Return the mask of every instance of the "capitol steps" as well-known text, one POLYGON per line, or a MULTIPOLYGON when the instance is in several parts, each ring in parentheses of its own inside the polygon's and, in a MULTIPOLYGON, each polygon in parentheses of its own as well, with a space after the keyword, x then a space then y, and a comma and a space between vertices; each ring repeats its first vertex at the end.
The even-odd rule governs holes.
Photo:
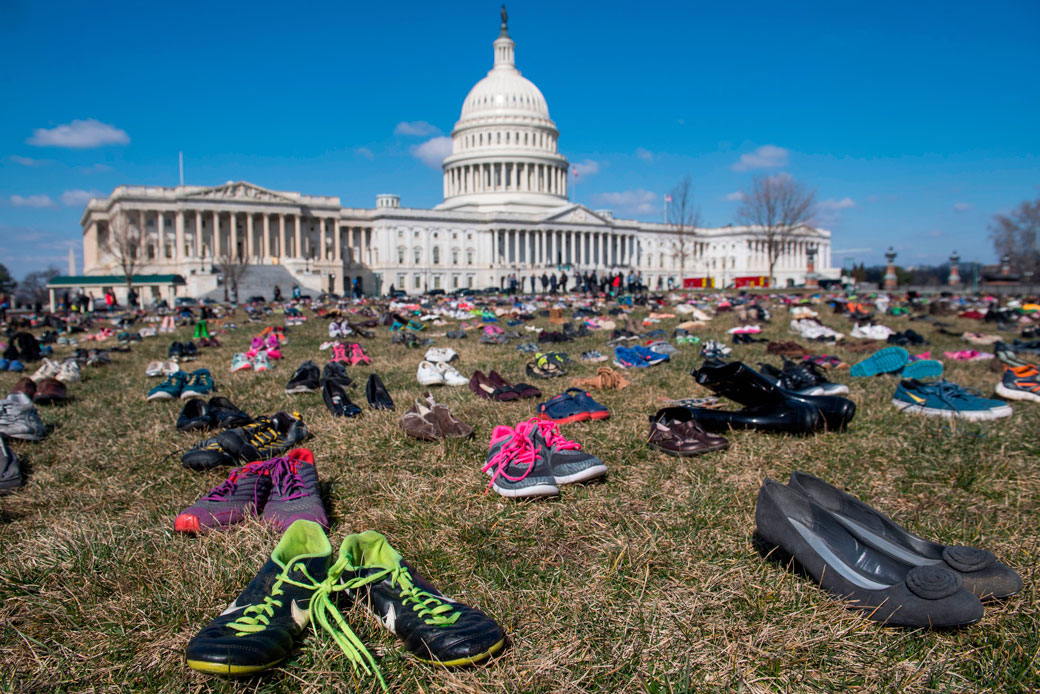
MULTIPOLYGON (((282 265, 250 265, 245 270, 238 284, 238 299, 240 303, 245 301, 254 296, 262 296, 269 301, 273 299, 275 285, 280 288, 282 296, 286 298, 291 296, 293 286, 297 284, 308 294, 314 294, 314 290, 308 290, 304 282, 298 279, 282 265)), ((202 298, 209 298, 219 301, 224 301, 224 286, 220 286, 204 294, 202 298)), ((228 298, 232 298, 230 285, 228 289, 228 298)))

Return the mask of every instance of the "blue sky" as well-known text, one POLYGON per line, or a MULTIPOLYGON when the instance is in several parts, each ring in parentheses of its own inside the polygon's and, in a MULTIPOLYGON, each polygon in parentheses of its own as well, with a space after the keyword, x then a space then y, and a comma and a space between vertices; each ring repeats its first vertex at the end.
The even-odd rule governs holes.
MULTIPOLYGON (((533 1, 507 4, 519 69, 542 89, 561 134, 560 149, 579 170, 576 201, 641 219, 660 220, 663 195, 689 173, 705 224, 731 223, 738 193, 757 174, 788 173, 818 191, 820 224, 833 232, 836 265, 852 259, 879 263, 885 247, 895 245, 901 264, 941 262, 956 248, 966 260, 994 260, 986 229, 992 216, 1040 195, 1039 2, 884 2, 568 3, 533 1)), ((124 184, 176 185, 178 151, 184 151, 186 183, 206 185, 244 179, 269 188, 339 196, 346 206, 373 207, 377 193, 397 192, 407 207, 430 207, 440 202, 441 182, 436 160, 469 88, 489 70, 499 21, 497 2, 302 3, 287 10, 285 3, 45 3, 9 0, 0 4, 0 256, 16 277, 53 263, 64 269, 69 246, 81 257, 79 221, 87 196, 124 184)))

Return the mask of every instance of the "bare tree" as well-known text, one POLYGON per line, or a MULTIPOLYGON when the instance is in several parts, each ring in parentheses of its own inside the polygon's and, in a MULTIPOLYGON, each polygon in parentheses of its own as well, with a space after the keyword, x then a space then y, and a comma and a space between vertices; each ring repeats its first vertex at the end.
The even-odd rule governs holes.
POLYGON ((60 268, 53 265, 44 270, 32 272, 27 274, 19 284, 16 294, 32 305, 38 302, 42 303, 48 300, 49 293, 46 287, 47 283, 53 278, 63 273, 60 268))
POLYGON ((774 176, 759 176, 754 178, 750 190, 745 192, 735 216, 739 223, 755 228, 759 232, 764 243, 768 262, 770 286, 775 286, 774 268, 778 259, 798 229, 811 223, 815 204, 815 191, 809 190, 801 183, 785 174, 774 176))
POLYGON ((136 225, 131 223, 123 211, 114 212, 109 220, 106 239, 101 246, 104 251, 113 258, 116 265, 121 269, 126 282, 128 297, 132 289, 132 278, 144 266, 143 241, 143 231, 136 225))
POLYGON ((989 228, 990 237, 998 256, 1009 255, 1012 271, 1021 274, 1031 273, 1035 276, 1040 270, 1040 237, 1040 198, 1032 202, 1025 201, 1008 215, 999 214, 995 216, 989 228))
POLYGON ((229 301, 229 288, 234 301, 239 302, 238 290, 239 284, 249 268, 249 258, 244 254, 239 253, 237 249, 224 249, 223 253, 217 258, 216 266, 220 271, 224 288, 224 300, 229 301))
POLYGON ((700 222, 700 212, 694 201, 694 194, 691 178, 688 174, 673 188, 666 198, 666 219, 668 224, 673 227, 675 234, 671 243, 672 258, 679 260, 680 275, 685 275, 687 259, 692 259, 695 249, 695 242, 696 232, 700 222))

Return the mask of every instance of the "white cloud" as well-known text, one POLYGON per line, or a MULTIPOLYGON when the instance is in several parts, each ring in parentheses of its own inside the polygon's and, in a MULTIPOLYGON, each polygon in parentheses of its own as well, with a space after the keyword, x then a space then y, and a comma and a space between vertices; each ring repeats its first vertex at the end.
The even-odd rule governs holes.
POLYGON ((441 169, 444 158, 451 154, 452 148, 452 143, 451 138, 444 136, 438 136, 430 139, 423 143, 410 148, 411 154, 428 166, 435 169, 441 169))
POLYGON ((658 197, 656 193, 639 188, 632 190, 618 192, 596 193, 593 197, 597 204, 610 208, 616 212, 623 214, 644 215, 662 212, 657 203, 658 197))
POLYGON ((598 173, 599 169, 599 163, 593 160, 586 160, 582 162, 573 162, 571 165, 571 172, 580 179, 598 173))
POLYGON ((372 160, 374 159, 374 154, 371 149, 362 146, 355 148, 354 152, 358 155, 365 158, 365 159, 372 160))
POLYGON ((10 201, 13 206, 18 207, 49 208, 57 206, 48 195, 40 194, 27 196, 15 195, 10 196, 10 201))
POLYGON ((112 166, 102 163, 97 163, 90 166, 81 168, 81 171, 86 174, 103 173, 109 172, 113 170, 112 166))
POLYGON ((735 191, 725 195, 723 199, 726 201, 734 202, 738 202, 743 201, 746 197, 745 193, 741 191, 735 191))
POLYGON ((130 139, 126 132, 112 125, 106 124, 94 119, 74 120, 67 124, 62 124, 50 129, 39 128, 34 130, 33 136, 28 139, 27 144, 44 147, 59 147, 77 149, 86 149, 99 147, 107 145, 129 145, 130 139))
POLYGON ((411 122, 400 122, 395 126, 394 133, 396 135, 424 137, 436 134, 440 134, 440 129, 433 125, 425 121, 413 121, 411 122))
POLYGON ((635 156, 640 159, 646 162, 652 162, 654 158, 654 153, 643 147, 638 147, 635 151, 635 156))
POLYGON ((965 202, 958 202, 953 205, 953 210, 956 212, 966 212, 972 210, 973 206, 969 203, 965 202))
POLYGON ((764 145, 757 148, 752 152, 741 155, 740 160, 730 167, 735 171, 745 171, 766 168, 774 168, 787 165, 789 158, 789 150, 773 145, 764 145))
POLYGON ((93 197, 97 197, 102 194, 94 191, 78 190, 69 190, 64 192, 59 198, 63 206, 84 206, 93 197))
POLYGON ((856 207, 856 203, 849 197, 846 197, 840 200, 826 199, 817 203, 817 208, 822 211, 827 212, 835 212, 839 210, 852 208, 856 207))
POLYGON ((16 155, 12 155, 8 158, 13 162, 20 165, 30 167, 37 167, 41 166, 46 162, 43 160, 35 159, 16 155))

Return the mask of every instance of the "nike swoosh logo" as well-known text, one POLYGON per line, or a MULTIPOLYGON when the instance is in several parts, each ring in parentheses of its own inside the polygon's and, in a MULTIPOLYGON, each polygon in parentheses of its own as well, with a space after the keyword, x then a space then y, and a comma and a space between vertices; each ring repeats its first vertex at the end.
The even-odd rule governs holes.
POLYGON ((388 609, 386 614, 384 616, 384 624, 387 629, 396 635, 395 625, 396 627, 396 614, 394 606, 391 604, 388 609))
POLYGON ((237 605, 237 599, 234 601, 222 612, 220 616, 225 616, 236 612, 245 609, 249 605, 237 605))

